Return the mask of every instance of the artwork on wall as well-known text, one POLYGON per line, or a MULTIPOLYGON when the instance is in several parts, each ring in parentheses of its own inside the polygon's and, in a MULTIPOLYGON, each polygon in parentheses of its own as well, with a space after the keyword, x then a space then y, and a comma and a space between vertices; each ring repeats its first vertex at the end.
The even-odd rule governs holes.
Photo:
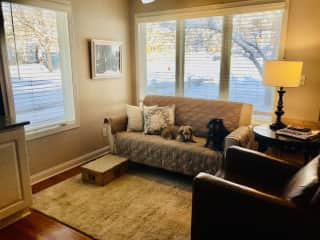
POLYGON ((113 41, 95 40, 91 40, 91 78, 94 79, 113 78, 117 78, 121 77, 122 73, 122 43, 113 41))

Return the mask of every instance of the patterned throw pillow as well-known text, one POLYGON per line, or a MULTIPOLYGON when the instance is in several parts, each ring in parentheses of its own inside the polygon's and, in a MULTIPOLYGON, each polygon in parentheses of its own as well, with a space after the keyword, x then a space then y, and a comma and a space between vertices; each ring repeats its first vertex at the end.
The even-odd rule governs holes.
POLYGON ((145 111, 144 112, 144 133, 147 134, 160 134, 161 127, 162 128, 167 127, 169 123, 169 107, 155 107, 157 108, 152 108, 145 111))

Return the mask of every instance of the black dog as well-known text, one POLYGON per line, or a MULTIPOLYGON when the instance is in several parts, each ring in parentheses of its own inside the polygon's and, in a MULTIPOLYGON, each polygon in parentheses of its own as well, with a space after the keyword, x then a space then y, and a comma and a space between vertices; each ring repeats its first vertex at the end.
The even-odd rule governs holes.
POLYGON ((208 147, 213 149, 216 150, 222 151, 223 149, 223 145, 225 137, 229 134, 229 132, 226 128, 223 123, 223 119, 218 118, 214 118, 210 120, 207 127, 208 128, 207 141, 205 145, 205 147, 208 147))

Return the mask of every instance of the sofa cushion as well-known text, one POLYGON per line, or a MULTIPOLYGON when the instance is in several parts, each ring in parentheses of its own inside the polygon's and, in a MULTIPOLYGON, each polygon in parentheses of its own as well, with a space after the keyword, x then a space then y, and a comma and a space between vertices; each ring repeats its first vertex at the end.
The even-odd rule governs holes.
POLYGON ((248 105, 248 110, 244 111, 246 104, 233 102, 199 99, 195 99, 183 97, 161 96, 149 95, 144 98, 144 104, 151 105, 157 105, 162 106, 175 105, 176 109, 175 120, 175 125, 188 125, 192 126, 195 136, 206 137, 208 129, 207 130, 207 125, 210 119, 215 118, 222 118, 226 127, 230 132, 238 128, 242 124, 249 125, 251 121, 242 121, 243 115, 249 116, 248 119, 251 119, 251 106, 248 105))
POLYGON ((205 142, 205 138, 195 138, 196 143, 185 143, 174 140, 167 140, 155 135, 144 135, 143 133, 135 132, 121 132, 116 134, 116 138, 117 154, 128 157, 131 161, 143 163, 151 166, 163 168, 171 171, 178 172, 188 175, 193 176, 197 175, 200 172, 205 172, 215 174, 219 168, 222 160, 222 153, 214 151, 204 147, 205 142))
POLYGON ((318 157, 309 162, 309 163, 298 171, 291 179, 287 185, 284 192, 284 197, 294 202, 298 205, 302 206, 306 206, 310 204, 312 199, 313 198, 320 183, 319 180, 319 163, 320 157, 318 157))

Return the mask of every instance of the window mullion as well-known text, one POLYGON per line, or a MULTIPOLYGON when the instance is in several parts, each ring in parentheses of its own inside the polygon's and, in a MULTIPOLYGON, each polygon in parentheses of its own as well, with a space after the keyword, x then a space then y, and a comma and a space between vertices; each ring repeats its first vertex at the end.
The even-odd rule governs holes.
POLYGON ((179 96, 183 96, 184 94, 184 71, 185 51, 185 35, 184 20, 177 20, 176 33, 176 95, 179 96))
POLYGON ((223 37, 221 57, 220 76, 220 90, 219 98, 223 100, 228 100, 229 96, 230 71, 231 58, 232 38, 232 17, 233 16, 229 15, 228 16, 224 16, 223 25, 223 37))

